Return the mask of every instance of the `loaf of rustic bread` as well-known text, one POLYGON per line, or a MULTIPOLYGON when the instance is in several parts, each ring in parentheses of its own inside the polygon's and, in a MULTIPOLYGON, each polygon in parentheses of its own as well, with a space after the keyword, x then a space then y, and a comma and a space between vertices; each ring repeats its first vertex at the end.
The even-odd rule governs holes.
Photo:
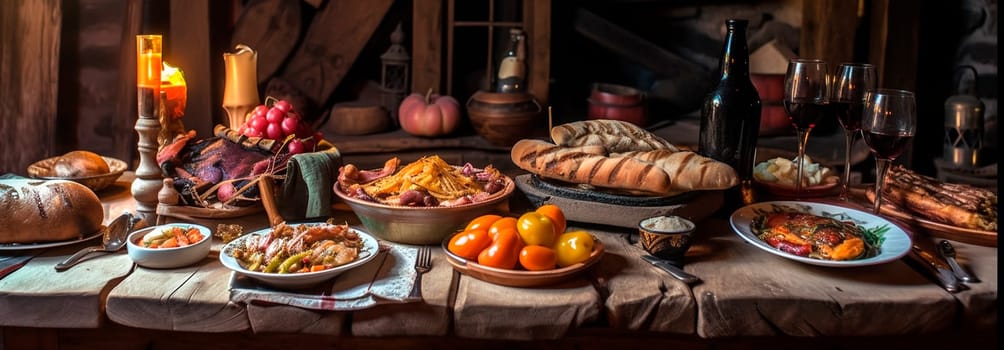
POLYGON ((576 146, 597 145, 605 147, 608 153, 617 153, 631 151, 642 151, 662 149, 666 149, 679 152, 679 148, 660 137, 651 133, 646 130, 631 123, 618 120, 600 120, 592 120, 578 121, 559 125, 554 127, 550 130, 550 135, 555 144, 563 146, 576 146))
POLYGON ((676 191, 707 190, 727 189, 734 186, 738 183, 737 176, 733 168, 726 164, 697 154, 691 151, 651 150, 653 151, 634 151, 610 155, 614 157, 628 157, 654 164, 668 174, 671 180, 671 188, 676 191))
POLYGON ((99 155, 95 153, 87 151, 78 150, 69 152, 57 158, 50 171, 49 176, 58 177, 74 178, 107 174, 111 171, 107 162, 99 155))
POLYGON ((587 184, 598 187, 617 189, 633 193, 664 196, 673 194, 670 187, 670 179, 666 172, 652 164, 627 157, 612 158, 605 156, 605 149, 601 146, 570 147, 556 145, 542 140, 524 139, 519 141, 512 147, 511 156, 514 163, 521 168, 539 176, 580 184, 587 184))
POLYGON ((97 196, 88 188, 75 182, 60 180, 40 180, 17 179, 13 180, 0 180, 0 236, 0 244, 11 243, 28 243, 57 241, 73 239, 99 231, 104 217, 103 208, 97 196))

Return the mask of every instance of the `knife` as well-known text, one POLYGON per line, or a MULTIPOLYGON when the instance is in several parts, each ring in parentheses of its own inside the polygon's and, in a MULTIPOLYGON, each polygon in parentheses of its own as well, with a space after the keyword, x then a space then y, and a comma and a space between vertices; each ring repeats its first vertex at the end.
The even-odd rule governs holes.
POLYGON ((932 254, 924 250, 916 244, 913 244, 911 256, 920 261, 922 266, 926 267, 931 274, 937 278, 939 284, 948 292, 955 293, 964 289, 965 287, 961 285, 951 269, 947 265, 940 261, 932 254))
POLYGON ((687 284, 697 283, 701 281, 699 278, 684 271, 680 268, 671 264, 663 259, 649 255, 643 255, 642 259, 667 272, 674 277, 687 284))

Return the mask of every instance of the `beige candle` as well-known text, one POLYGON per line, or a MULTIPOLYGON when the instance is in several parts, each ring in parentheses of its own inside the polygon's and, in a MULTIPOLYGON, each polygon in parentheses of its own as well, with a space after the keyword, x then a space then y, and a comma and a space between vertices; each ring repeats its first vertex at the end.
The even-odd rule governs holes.
POLYGON ((225 87, 222 106, 228 113, 229 128, 237 131, 245 122, 248 113, 260 104, 257 85, 257 53, 248 46, 242 44, 235 47, 236 51, 232 53, 224 53, 225 69, 226 74, 225 87))

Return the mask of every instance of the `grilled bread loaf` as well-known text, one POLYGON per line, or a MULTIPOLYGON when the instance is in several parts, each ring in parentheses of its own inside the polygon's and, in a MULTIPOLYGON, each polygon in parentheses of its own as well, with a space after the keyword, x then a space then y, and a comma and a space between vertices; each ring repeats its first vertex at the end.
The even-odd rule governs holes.
POLYGON ((568 123, 553 127, 550 132, 551 139, 558 145, 565 146, 578 146, 595 145, 604 146, 608 153, 617 153, 631 151, 641 151, 663 149, 674 151, 679 151, 678 147, 638 126, 627 122, 616 120, 588 120, 568 123))
POLYGON ((622 153, 611 154, 611 157, 628 157, 654 164, 668 174, 671 180, 671 187, 673 191, 709 190, 726 189, 734 186, 738 183, 737 176, 733 168, 726 164, 697 154, 691 151, 651 150, 653 151, 634 151, 622 153))
POLYGON ((601 146, 566 147, 553 144, 540 140, 524 139, 519 141, 512 147, 511 156, 514 163, 523 169, 543 177, 581 184, 587 184, 598 187, 617 189, 633 193, 664 196, 674 194, 670 188, 670 179, 666 172, 649 163, 626 157, 612 158, 605 156, 605 149, 601 146))
POLYGON ((75 182, 60 180, 39 180, 18 179, 14 180, 0 180, 0 243, 29 243, 66 240, 97 232, 101 227, 104 216, 102 206, 97 196, 88 188, 75 182))

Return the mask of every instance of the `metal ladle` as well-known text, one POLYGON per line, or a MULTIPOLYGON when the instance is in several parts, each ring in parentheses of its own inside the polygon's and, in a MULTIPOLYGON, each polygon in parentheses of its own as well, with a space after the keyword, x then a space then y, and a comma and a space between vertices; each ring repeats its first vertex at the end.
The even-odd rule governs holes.
POLYGON ((111 222, 102 232, 102 245, 96 246, 88 247, 77 252, 61 262, 55 265, 55 270, 61 272, 66 270, 73 266, 85 256, 95 252, 106 252, 104 253, 114 252, 122 248, 126 242, 126 237, 138 220, 131 213, 126 212, 111 222))

